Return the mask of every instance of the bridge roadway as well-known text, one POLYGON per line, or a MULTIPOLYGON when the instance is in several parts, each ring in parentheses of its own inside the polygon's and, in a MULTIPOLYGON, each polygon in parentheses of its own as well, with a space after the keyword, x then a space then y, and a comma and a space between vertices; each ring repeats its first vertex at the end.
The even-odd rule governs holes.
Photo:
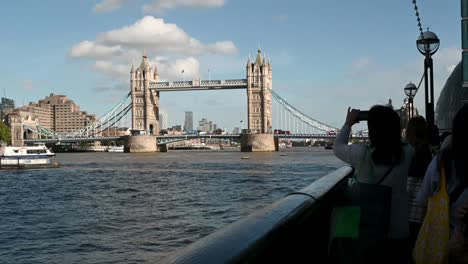
POLYGON ((86 142, 91 142, 100 141, 102 142, 107 141, 126 140, 124 139, 128 136, 118 136, 114 137, 73 137, 59 138, 39 139, 27 139, 23 141, 26 143, 67 143, 86 142))
POLYGON ((167 91, 180 91, 211 90, 234 89, 247 89, 247 79, 218 80, 198 80, 186 81, 162 82, 151 82, 148 89, 160 92, 167 91))
MULTIPOLYGON (((114 137, 83 137, 71 138, 73 137, 50 139, 32 139, 24 140, 25 143, 65 143, 84 142, 107 141, 125 140, 128 136, 116 136, 114 137)), ((213 135, 208 135, 190 134, 188 135, 162 136, 158 136, 158 145, 168 144, 183 140, 196 139, 202 138, 205 139, 240 139, 241 134, 213 135)), ((285 139, 334 139, 337 135, 319 134, 274 134, 274 138, 285 139)), ((364 136, 352 136, 351 139, 359 139, 364 140, 369 138, 364 136)))

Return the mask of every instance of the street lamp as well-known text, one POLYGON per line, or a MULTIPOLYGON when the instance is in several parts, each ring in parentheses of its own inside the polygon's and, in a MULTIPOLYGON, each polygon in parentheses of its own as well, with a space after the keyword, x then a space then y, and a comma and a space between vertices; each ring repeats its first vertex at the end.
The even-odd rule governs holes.
POLYGON ((426 118, 428 126, 434 126, 434 97, 433 93, 434 89, 433 70, 433 62, 431 56, 436 53, 440 45, 440 41, 435 33, 428 30, 421 34, 416 42, 419 52, 425 56, 424 66, 425 82, 425 104, 426 118), (428 69, 430 73, 430 79, 429 81, 428 69), (430 86, 428 85, 430 81, 430 86))
POLYGON ((413 99, 416 94, 418 87, 417 89, 416 85, 410 82, 405 86, 404 91, 406 95, 408 98, 409 109, 408 112, 409 112, 408 116, 408 120, 412 118, 414 115, 413 99))

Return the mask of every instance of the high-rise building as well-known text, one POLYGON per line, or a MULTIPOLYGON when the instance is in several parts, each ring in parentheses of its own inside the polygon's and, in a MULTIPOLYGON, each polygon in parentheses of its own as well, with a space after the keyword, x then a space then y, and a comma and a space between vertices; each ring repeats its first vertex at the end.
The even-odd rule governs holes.
POLYGON ((166 129, 170 128, 169 127, 168 122, 168 116, 167 112, 161 112, 159 115, 159 120, 160 128, 161 130, 166 129))
POLYGON ((14 102, 14 100, 2 97, 1 99, 0 108, 0 119, 1 121, 5 121, 5 115, 13 111, 15 107, 14 102))
POLYGON ((211 121, 209 121, 205 118, 201 118, 203 119, 199 121, 198 124, 197 130, 199 131, 206 132, 211 132, 217 129, 217 125, 211 121))
POLYGON ((184 131, 186 132, 193 131, 193 112, 191 111, 186 111, 185 114, 184 131))
POLYGON ((90 115, 86 112, 80 111, 80 107, 71 100, 66 95, 60 95, 50 94, 50 95, 41 100, 36 103, 31 102, 26 106, 20 107, 18 111, 20 115, 31 115, 37 120, 39 125, 45 128, 58 132, 71 132, 76 131, 85 127, 96 119, 96 115, 90 115))

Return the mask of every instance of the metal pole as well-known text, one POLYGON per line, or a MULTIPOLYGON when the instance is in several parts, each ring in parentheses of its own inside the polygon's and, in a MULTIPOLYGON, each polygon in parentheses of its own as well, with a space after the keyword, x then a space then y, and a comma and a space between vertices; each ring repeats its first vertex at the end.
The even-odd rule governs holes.
POLYGON ((431 125, 435 125, 434 106, 434 87, 433 68, 433 61, 430 55, 429 56, 428 61, 429 65, 428 66, 430 70, 430 101, 429 105, 430 115, 430 123, 431 125))
POLYGON ((430 114, 429 97, 428 91, 429 87, 428 73, 429 59, 429 51, 428 53, 427 51, 426 56, 424 63, 424 73, 425 91, 425 112, 427 124, 430 125, 431 123, 430 124, 431 119, 430 118, 430 114))
POLYGON ((410 111, 408 116, 410 120, 412 118, 414 114, 413 111, 413 100, 411 96, 409 98, 409 111, 410 111))

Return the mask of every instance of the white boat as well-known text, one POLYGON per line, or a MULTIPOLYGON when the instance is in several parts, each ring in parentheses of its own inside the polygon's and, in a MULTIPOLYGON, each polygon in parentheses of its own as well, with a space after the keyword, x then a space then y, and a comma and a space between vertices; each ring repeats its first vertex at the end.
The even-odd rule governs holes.
POLYGON ((42 143, 37 143, 32 146, 17 147, 9 146, 4 147, 0 147, 0 168, 13 168, 32 167, 30 168, 39 167, 46 167, 51 166, 51 159, 56 155, 42 143))
POLYGON ((123 145, 121 146, 109 146, 107 150, 109 152, 124 152, 124 147, 123 145))
POLYGON ((279 148, 290 148, 292 147, 292 143, 290 142, 286 143, 284 142, 280 142, 278 145, 279 148))

